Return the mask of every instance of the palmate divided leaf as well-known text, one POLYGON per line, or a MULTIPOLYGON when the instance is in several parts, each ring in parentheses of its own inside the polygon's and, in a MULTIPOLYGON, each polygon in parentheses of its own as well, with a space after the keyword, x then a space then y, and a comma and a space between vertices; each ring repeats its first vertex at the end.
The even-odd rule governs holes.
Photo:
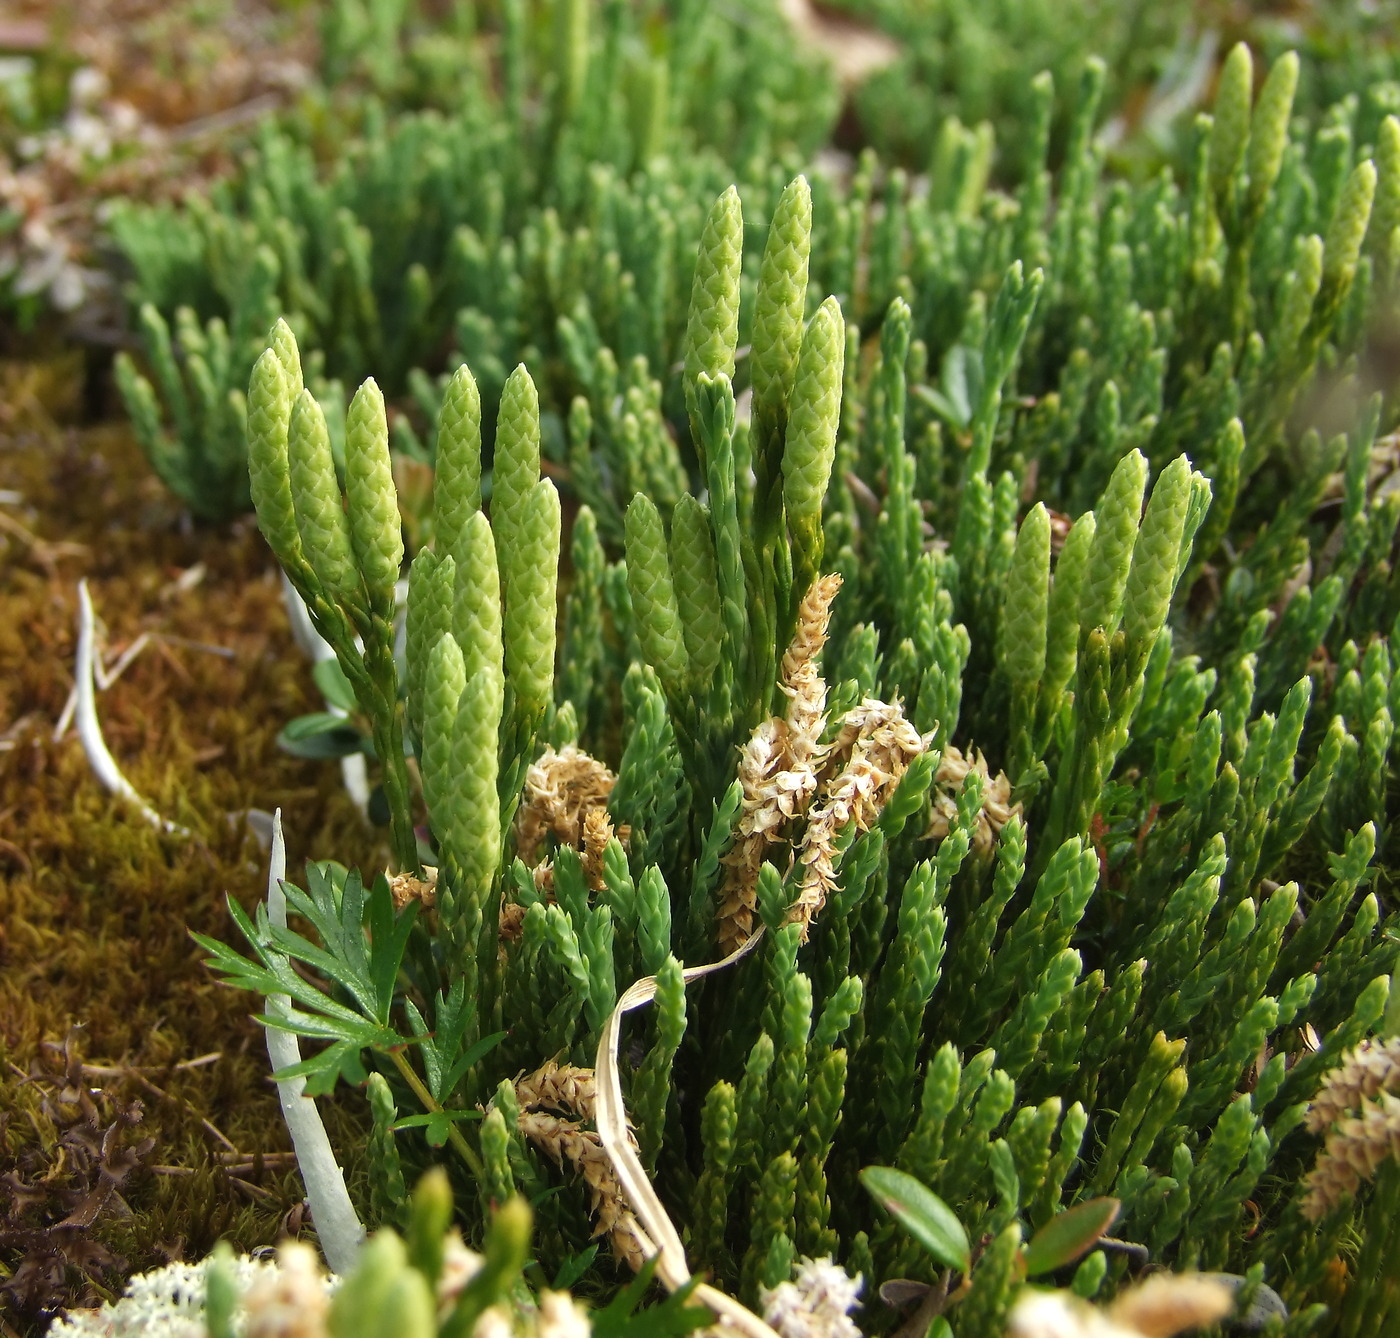
POLYGON ((315 1094, 333 1089, 338 1071, 355 1084, 366 1078, 358 1057, 364 1049, 388 1050, 409 1043, 391 1024, 397 978, 417 908, 413 904, 396 916, 387 878, 378 876, 367 898, 358 872, 350 871, 338 883, 327 869, 312 865, 308 867, 308 891, 286 884, 288 908, 310 921, 321 941, 319 945, 296 932, 270 923, 265 905, 257 908, 256 923, 230 898, 230 914, 257 956, 254 963, 218 941, 202 935, 193 936, 211 954, 210 965, 221 971, 230 983, 268 995, 282 995, 303 1006, 266 1015, 258 1020, 298 1035, 333 1042, 329 1049, 276 1076, 315 1076, 315 1094), (348 995, 353 1006, 342 1004, 292 969, 291 958, 305 963, 348 995))
POLYGON ((429 1091, 437 1102, 447 1101, 469 1069, 504 1039, 506 1032, 497 1032, 468 1045, 465 1040, 471 1019, 471 1005, 466 998, 465 981, 457 980, 447 994, 439 996, 434 1002, 435 1030, 430 1031, 421 1013, 411 1000, 405 1000, 404 1009, 419 1047, 429 1091))

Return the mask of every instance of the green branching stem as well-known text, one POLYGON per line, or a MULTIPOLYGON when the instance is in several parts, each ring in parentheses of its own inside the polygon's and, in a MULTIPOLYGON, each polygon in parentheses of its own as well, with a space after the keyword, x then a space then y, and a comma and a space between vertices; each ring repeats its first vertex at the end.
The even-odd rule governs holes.
MULTIPOLYGON (((434 1114, 444 1113, 444 1108, 436 1100, 401 1051, 396 1049, 387 1053, 425 1111, 434 1114)), ((485 1166, 477 1152, 471 1147, 455 1121, 448 1124, 448 1141, 478 1179, 483 1179, 486 1174, 485 1166)))

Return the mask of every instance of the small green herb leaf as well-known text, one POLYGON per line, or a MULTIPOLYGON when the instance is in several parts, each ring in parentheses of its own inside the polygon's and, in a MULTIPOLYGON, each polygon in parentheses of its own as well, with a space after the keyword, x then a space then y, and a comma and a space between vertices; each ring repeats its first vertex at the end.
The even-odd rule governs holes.
POLYGON ((559 1268, 552 1285, 555 1290, 567 1290, 589 1269, 597 1255, 599 1247, 596 1242, 584 1250, 564 1261, 559 1268))
POLYGON ((658 1304, 642 1306, 651 1286, 657 1261, 653 1259, 646 1264, 633 1281, 606 1306, 593 1310, 590 1315, 594 1338, 679 1338, 711 1324, 714 1318, 709 1311, 692 1300, 692 1293, 701 1280, 697 1276, 658 1304))
POLYGON ((318 662, 313 669, 313 677, 323 696, 330 705, 346 712, 353 712, 358 709, 358 704, 349 681, 335 659, 327 659, 318 662))
POLYGON ((402 912, 396 914, 387 877, 381 872, 375 879, 369 898, 370 951, 369 974, 375 993, 376 1017, 387 1022, 392 1006, 395 986, 406 945, 416 917, 418 901, 410 901, 402 912))
MULTIPOLYGON (((306 1078, 305 1095, 311 1097, 330 1095, 341 1078, 354 1087, 367 1081, 368 1074, 360 1058, 361 1046, 352 1041, 338 1041, 312 1056, 273 1074, 275 1081, 285 1081, 299 1077, 306 1078)), ((267 1025, 278 1025, 278 1018, 271 1016, 257 1019, 267 1025)))
POLYGON ((289 722, 278 735, 278 745, 286 752, 298 757, 321 760, 352 755, 362 750, 363 743, 362 736, 344 718, 328 712, 317 712, 298 717, 289 722))
POLYGON ((308 713, 294 718, 283 728, 280 739, 288 743, 293 743, 339 729, 349 728, 345 718, 331 712, 324 711, 308 713))
POLYGON ((476 1120, 482 1118, 480 1111, 440 1111, 409 1116, 395 1122, 392 1127, 394 1131, 417 1127, 425 1129, 425 1137, 432 1147, 441 1147, 448 1139, 451 1122, 476 1120))
POLYGON ((436 1101, 446 1104, 465 1073, 505 1039, 507 1033, 500 1030, 463 1047, 476 1010, 465 1004, 465 984, 459 977, 448 993, 440 993, 434 1000, 435 1028, 431 1029, 412 1000, 404 1000, 404 1010, 421 1053, 429 1090, 436 1101))

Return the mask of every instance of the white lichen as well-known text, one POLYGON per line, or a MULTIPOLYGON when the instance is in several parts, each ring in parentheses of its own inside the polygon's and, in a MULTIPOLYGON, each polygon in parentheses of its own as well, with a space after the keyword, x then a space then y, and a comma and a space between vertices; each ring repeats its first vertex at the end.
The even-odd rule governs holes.
POLYGON ((772 1288, 761 1288, 760 1297, 764 1320, 783 1338, 860 1338, 859 1330, 849 1316, 857 1303, 862 1284, 862 1276, 851 1277, 828 1257, 816 1259, 802 1258, 797 1266, 795 1279, 772 1288))
MULTIPOLYGON (((204 1316, 207 1274, 212 1260, 195 1263, 177 1263, 131 1278, 121 1299, 94 1310, 73 1310, 57 1319, 49 1329, 49 1338, 207 1338, 204 1316)), ((277 1291, 284 1280, 281 1261, 244 1255, 231 1260, 234 1281, 240 1297, 277 1291)), ((241 1304, 234 1313, 235 1333, 247 1332, 247 1311, 241 1304)), ((337 1279, 323 1276, 319 1282, 328 1297, 337 1279)))

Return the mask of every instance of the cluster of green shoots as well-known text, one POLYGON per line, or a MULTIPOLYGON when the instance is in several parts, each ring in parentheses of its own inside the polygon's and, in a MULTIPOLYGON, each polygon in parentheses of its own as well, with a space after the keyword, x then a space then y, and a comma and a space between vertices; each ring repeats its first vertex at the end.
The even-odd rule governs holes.
MULTIPOLYGON (((466 5, 437 43, 451 53, 453 98, 444 108, 393 113, 393 95, 325 107, 312 100, 260 125, 238 175, 180 206, 121 205, 111 219, 112 238, 134 277, 128 286, 148 371, 127 355, 118 361, 118 383, 143 447, 168 487, 200 518, 219 521, 247 509, 242 421, 247 380, 269 325, 281 314, 295 331, 339 450, 342 387, 373 373, 391 395, 408 389, 430 413, 442 390, 422 368, 438 369, 449 346, 472 366, 490 407, 515 363, 564 358, 556 319, 578 316, 581 297, 623 364, 638 353, 666 366, 685 307, 685 279, 708 202, 730 180, 733 161, 756 181, 816 153, 836 115, 838 96, 817 59, 795 50, 786 21, 764 2, 737 17, 703 4, 682 4, 673 18, 653 22, 630 5, 505 0, 496 30, 476 32, 466 5)), ((381 63, 401 73, 412 65, 406 5, 342 3, 326 7, 324 48, 331 85, 364 66, 375 88, 381 63)), ((417 431, 403 418, 394 445, 408 458, 425 458, 417 431)))
POLYGON ((1333 1311, 1319 1301, 1357 1230, 1393 1261, 1400 1217, 1371 1183, 1390 1145, 1379 1135, 1357 1173, 1302 1183, 1321 1146, 1308 1103, 1356 1046, 1400 1030, 1400 924, 1385 879, 1400 649, 1392 407, 1370 391, 1368 353, 1394 302, 1400 251, 1400 122, 1388 117, 1362 156, 1346 106, 1297 139, 1289 129, 1298 62, 1280 58, 1254 98, 1252 60, 1232 51, 1184 181, 1105 187, 1092 131, 1102 67, 1087 68, 1059 177, 1046 166, 1052 89, 1039 80, 1030 174, 1014 198, 987 195, 972 143, 953 144, 936 199, 891 172, 877 209, 868 162, 846 192, 783 185, 755 252, 733 187, 703 217, 683 315, 637 328, 631 308, 601 318, 585 263, 632 203, 648 218, 648 181, 599 185, 612 221, 566 236, 543 214, 539 260, 572 300, 555 329, 579 389, 553 416, 526 363, 488 381, 462 365, 433 390, 431 502, 417 519, 402 625, 394 594, 406 556, 385 399, 367 380, 344 410, 313 393, 290 325, 278 322, 253 369, 245 407, 251 492, 263 534, 329 645, 380 775, 392 856, 373 876, 316 864, 286 897, 301 929, 233 908, 254 958, 202 939, 227 980, 289 1001, 266 1020, 325 1045, 290 1072, 322 1095, 344 1078, 368 1091, 374 1217, 394 1223, 418 1172, 445 1166, 468 1240, 518 1193, 535 1204, 538 1261, 588 1295, 607 1296, 653 1255, 668 1287, 704 1269, 712 1293, 759 1309, 825 1259, 864 1279, 862 1329, 895 1330, 901 1303, 963 1338, 991 1338, 1022 1322, 1030 1275, 1136 1315, 1133 1283, 1159 1267, 1230 1274, 1239 1304, 1287 1333, 1384 1331, 1395 1294, 1358 1268, 1333 1311))
MULTIPOLYGON (((368 1086, 375 1217, 393 1222, 414 1173, 444 1163, 469 1237, 514 1193, 536 1202, 539 1260, 599 1296, 662 1250, 749 1307, 824 1257, 867 1282, 861 1326, 879 1332, 900 1322, 875 1289, 891 1279, 962 1338, 1001 1334, 1035 1261, 1082 1299, 1112 1295, 1147 1268, 1225 1271, 1253 1298, 1266 1285, 1289 1333, 1338 1324, 1315 1298, 1349 1232, 1384 1233, 1393 1206, 1354 1176, 1323 1204, 1301 1181, 1320 1145, 1305 1123, 1320 1082, 1365 1037, 1395 1031, 1396 916, 1365 884, 1387 839, 1400 588, 1389 560, 1400 509, 1383 481, 1390 410, 1366 395, 1358 355, 1392 295, 1400 244, 1400 124, 1384 123, 1374 160, 1357 160, 1341 119, 1304 144, 1288 138, 1295 61, 1277 62, 1253 107, 1249 52, 1233 52, 1185 190, 1164 179, 1143 197, 1099 188, 1086 111, 1051 212, 1049 174, 1032 179, 1014 211, 941 224, 930 204, 887 191, 855 298, 814 289, 822 223, 805 178, 779 193, 754 273, 746 269, 740 195, 724 191, 703 221, 674 381, 639 355, 622 412, 583 392, 568 413, 567 477, 589 505, 566 508, 541 462, 548 424, 528 368, 513 370, 488 408, 468 367, 446 379, 434 423, 435 478, 395 653, 403 533, 382 393, 365 381, 340 425, 304 384, 296 341, 280 322, 254 368, 247 403, 252 492, 263 533, 332 649, 380 767, 393 855, 374 879, 316 864, 287 900, 315 936, 236 913, 257 960, 205 941, 229 980, 292 1001, 273 1023, 328 1044, 294 1071, 321 1093, 343 1078, 368 1086), (1327 376, 1331 411, 1351 392, 1350 432, 1297 434, 1290 407, 1327 376), (908 1233, 912 1183, 933 1197, 961 1232, 908 1233), (867 341, 842 310, 881 294, 882 273, 897 292, 867 341), (613 1082, 635 1139, 619 1151, 613 1082), (859 1189, 868 1167, 889 1167, 874 1199, 859 1189)), ((1350 1320, 1383 1323, 1385 1259, 1366 1254, 1342 1309, 1350 1320)), ((573 324, 580 368, 617 366, 600 332, 573 324)), ((859 199, 835 203, 843 238, 859 199)))

